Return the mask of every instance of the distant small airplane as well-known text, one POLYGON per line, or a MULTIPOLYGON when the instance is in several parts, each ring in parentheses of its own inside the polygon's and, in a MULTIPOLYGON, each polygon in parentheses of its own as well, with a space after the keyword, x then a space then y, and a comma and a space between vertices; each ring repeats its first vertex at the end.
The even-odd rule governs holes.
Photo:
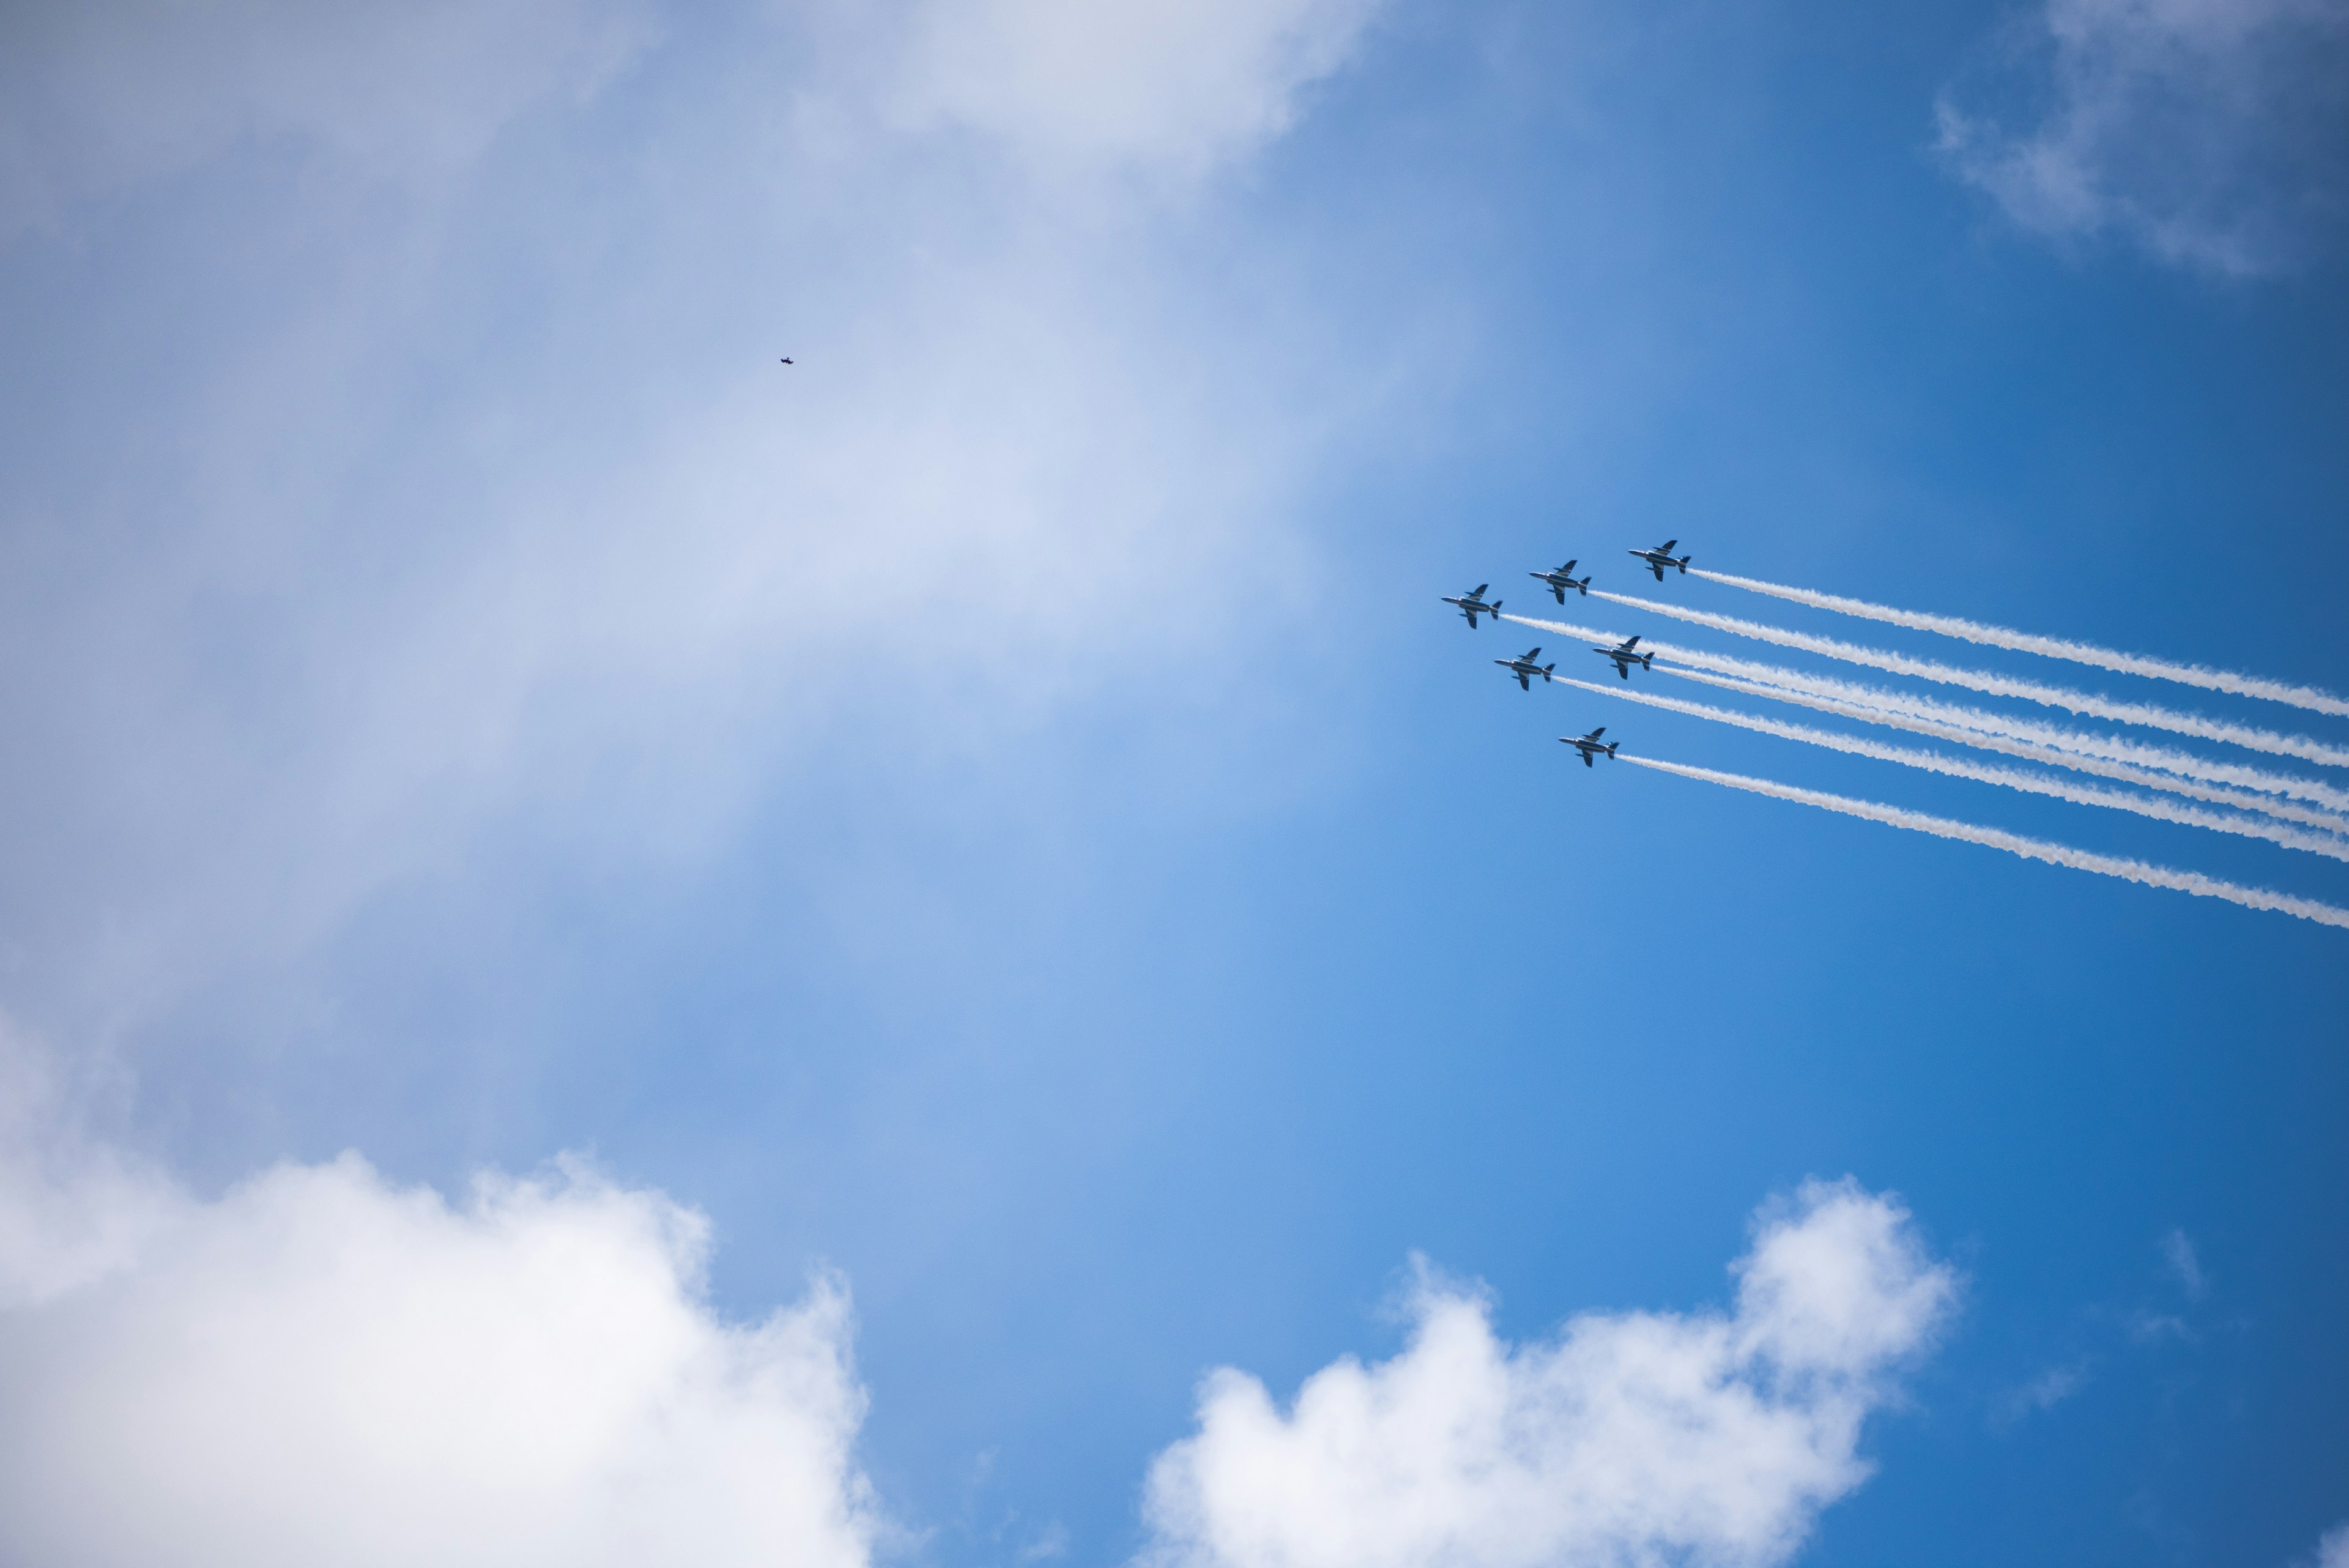
POLYGON ((1621 679, 1628 680, 1628 670, 1630 664, 1636 663, 1644 670, 1651 668, 1651 661, 1655 654, 1653 649, 1643 654, 1634 650, 1641 639, 1636 634, 1616 647, 1592 645, 1592 649, 1609 659, 1615 665, 1621 679))
POLYGON ((1601 743, 1599 740, 1605 728, 1602 724, 1580 738, 1560 737, 1560 742, 1569 744, 1577 749, 1587 768, 1594 765, 1594 754, 1607 754, 1612 761, 1619 742, 1601 743))
POLYGON ((1666 566, 1677 566, 1684 576, 1692 555, 1673 557, 1670 553, 1677 544, 1677 539, 1669 539, 1661 545, 1651 550, 1631 550, 1628 552, 1644 562, 1651 567, 1659 582, 1663 580, 1666 566))
POLYGON ((1552 589, 1559 604, 1563 606, 1565 590, 1571 588, 1587 597, 1591 576, 1587 575, 1578 581, 1571 575, 1578 562, 1570 559, 1554 572, 1534 572, 1529 575, 1543 582, 1552 589))
POLYGON ((1552 679, 1551 672, 1555 668, 1555 663, 1545 666, 1534 663, 1541 649, 1537 645, 1519 658, 1512 659, 1498 659, 1493 661, 1513 673, 1519 681, 1521 688, 1529 691, 1531 676, 1540 674, 1547 683, 1552 679))
POLYGON ((1489 585, 1479 585, 1465 595, 1458 597, 1444 596, 1444 602, 1451 603, 1461 608, 1473 630, 1478 624, 1476 618, 1480 614, 1489 614, 1498 618, 1501 601, 1485 602, 1482 597, 1489 585))
POLYGON ((794 360, 789 357, 785 357, 781 359, 781 363, 787 365, 791 365, 794 364, 794 360))

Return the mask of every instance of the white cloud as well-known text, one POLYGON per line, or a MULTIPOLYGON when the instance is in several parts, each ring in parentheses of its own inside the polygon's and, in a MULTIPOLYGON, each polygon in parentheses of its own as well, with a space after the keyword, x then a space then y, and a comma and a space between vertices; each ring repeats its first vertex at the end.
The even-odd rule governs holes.
POLYGON ((2349 0, 2048 0, 2032 51, 2045 57, 2051 89, 2044 116, 2032 131, 2017 133, 1944 96, 1938 107, 1940 150, 1961 177, 1989 193, 2023 227, 2058 239, 2118 234, 2168 262, 2220 275, 2251 275, 2292 265, 2337 222, 2349 193, 2349 166, 2337 129, 2349 102, 2349 0))
POLYGON ((1537 1564, 1769 1564, 1796 1551, 1818 1510, 1858 1486, 1868 1471, 1856 1451, 1864 1417, 1893 1397, 1890 1373, 1930 1343, 1951 1311, 1958 1287, 1951 1270, 1929 1258, 1900 1206, 1848 1182, 1807 1184, 1792 1203, 1761 1215, 1752 1251, 1739 1262, 1733 1313, 1587 1314, 1569 1321, 1551 1341, 1515 1347, 1498 1341, 1480 1295, 1423 1280, 1413 1300, 1414 1330, 1404 1352, 1375 1366, 1343 1360, 1309 1377, 1285 1415, 1257 1379, 1226 1368, 1204 1386, 1197 1434, 1168 1449, 1153 1466, 1146 1505, 1155 1537, 1143 1560, 1158 1568, 1534 1568, 1537 1564))
POLYGON ((87 1144, 36 1168, 0 1168, 0 1219, 30 1211, 67 1220, 104 1245, 61 1270, 56 1235, 0 1224, 0 1561, 68 1568, 410 1564, 779 1563, 849 1568, 867 1563, 880 1526, 850 1451, 864 1407, 851 1364, 849 1303, 834 1281, 757 1325, 719 1321, 701 1296, 708 1224, 656 1192, 623 1189, 573 1164, 531 1180, 484 1175, 462 1203, 390 1184, 357 1158, 275 1168, 206 1202, 145 1171, 129 1176, 87 1144))
POLYGON ((894 95, 896 112, 913 124, 959 124, 1001 138, 1025 156, 1052 169, 1138 166, 1195 174, 1253 150, 1288 129, 1297 115, 1299 90, 1336 70, 1350 53, 1379 0, 1132 0, 1110 5, 1080 0, 926 0, 917 6, 894 95))
POLYGON ((2349 1568, 2349 1521, 2325 1531, 2316 1547, 2313 1559, 2313 1568, 2349 1568))
POLYGON ((2189 1299, 2199 1300, 2208 1293, 2209 1282, 2191 1241, 2181 1230, 2173 1229, 2163 1236, 2161 1244, 2165 1262, 2175 1275, 2189 1299))

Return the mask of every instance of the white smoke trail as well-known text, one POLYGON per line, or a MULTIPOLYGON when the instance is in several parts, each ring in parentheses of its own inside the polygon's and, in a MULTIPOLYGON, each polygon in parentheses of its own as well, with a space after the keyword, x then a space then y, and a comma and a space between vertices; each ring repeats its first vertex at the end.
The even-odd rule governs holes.
POLYGON ((1991 784, 2078 804, 2124 810, 2160 820, 2257 838, 2341 860, 2349 860, 2349 838, 2299 831, 2261 816, 2230 815, 2123 792, 2075 785, 2054 778, 1977 763, 1933 753, 1888 745, 1857 737, 1771 720, 1744 712, 1562 677, 1551 680, 1569 687, 1833 750, 1949 776, 1991 784))
POLYGON ((2349 817, 2272 796, 2197 782, 2180 776, 2010 739, 1894 711, 1666 665, 1661 672, 1722 690, 1779 701, 2085 774, 2302 824, 2336 833, 2349 833, 2349 817))
POLYGON ((2224 899, 2249 908, 2283 912, 2329 926, 2349 929, 2349 911, 2318 902, 2129 859, 2102 856, 1993 829, 1847 797, 1802 789, 1771 781, 1625 754, 1619 759, 1646 768, 1790 801, 1929 835, 1998 848, 2016 856, 2200 896, 2224 899))
MULTIPOLYGON (((2178 749, 2092 734, 1977 709, 1660 642, 1644 641, 1642 646, 1661 659, 1728 675, 1763 685, 1806 692, 1860 707, 1888 711, 1979 732, 2025 741, 2042 748, 2133 763, 2138 766, 2252 791, 2311 800, 2334 812, 2349 810, 2349 792, 2321 783, 2240 764, 2219 763, 2178 749)), ((1621 641, 1607 633, 1561 623, 1509 616, 1504 618, 1539 629, 1612 642, 1621 641)))
POLYGON ((1593 588, 1590 597, 1746 638, 1994 696, 2017 698, 2093 718, 2154 728, 2326 765, 2349 767, 2349 751, 2305 737, 2229 723, 2151 704, 2116 701, 2093 694, 1905 656, 1834 639, 1816 637, 1731 617, 1725 617, 1593 588))
POLYGON ((2134 655, 2064 639, 2043 637, 1960 618, 1900 610, 1859 600, 1690 567, 1691 574, 1718 583, 1847 615, 1933 632, 1967 640, 2216 691, 2263 699, 2333 715, 2349 716, 2349 701, 2316 689, 2134 655))

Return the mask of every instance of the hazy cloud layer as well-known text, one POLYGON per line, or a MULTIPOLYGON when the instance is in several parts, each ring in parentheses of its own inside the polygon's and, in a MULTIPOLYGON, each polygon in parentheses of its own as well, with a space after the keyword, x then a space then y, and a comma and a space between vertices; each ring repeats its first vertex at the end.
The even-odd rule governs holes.
POLYGON ((1142 7, 1110 27, 1084 8, 911 8, 844 28, 802 11, 705 15, 589 0, 515 0, 494 7, 96 6, 15 16, 5 69, 28 88, 3 113, 18 311, 4 342, 47 393, 0 446, 0 713, 16 740, 0 796, 0 935, 26 956, 7 1003, 57 1034, 146 1020, 225 972, 292 961, 382 890, 460 864, 475 836, 529 802, 533 835, 586 831, 624 855, 703 854, 819 731, 841 695, 887 671, 912 702, 951 648, 957 696, 934 726, 942 755, 1028 728, 1111 679, 1093 653, 1212 664, 1239 627, 1262 624, 1299 548, 1287 506, 1365 379, 1317 339, 1299 280, 1189 276, 1167 226, 1208 222, 1195 200, 1053 190, 971 149, 1204 171, 1257 151, 1295 118, 1299 88, 1342 57, 1361 6, 1142 7))
MULTIPOLYGON (((484 1175, 461 1204, 387 1182, 358 1158, 273 1168, 206 1202, 148 1168, 58 1128, 67 1125, 53 1102, 47 1121, 6 1129, 47 1145, 39 1159, 0 1165, 0 1560, 52 1565, 502 1564, 775 1563, 844 1568, 866 1563, 879 1527, 850 1451, 863 1413, 843 1288, 828 1281, 762 1324, 738 1326, 714 1318, 700 1293, 708 1224, 656 1192, 625 1189, 575 1166, 532 1180, 484 1175)), ((25 1053, 0 1054, 23 1083, 25 1053)))
POLYGON ((2349 151, 2340 131, 2349 107, 2349 0, 2050 0, 2032 36, 2016 43, 2023 75, 2044 80, 2044 112, 2028 130, 1971 106, 1974 91, 1946 93, 1939 105, 1940 149, 1959 176, 1992 195, 2017 224, 2058 240, 2117 234, 2168 262, 2223 275, 2252 275, 2291 266, 2339 228, 2349 196, 2349 151))
POLYGON ((1199 1431, 1159 1457, 1148 1485, 1154 1568, 1395 1568, 1441 1563, 1454 1568, 1534 1568, 1537 1564, 1776 1564, 1793 1556, 1819 1509, 1857 1487, 1868 1470, 1856 1451, 1864 1417, 1893 1396, 1890 1373, 1931 1341, 1957 1294, 1953 1273, 1927 1255, 1900 1206, 1848 1182, 1807 1184, 1788 1207, 1764 1211, 1751 1252, 1736 1263, 1736 1304, 1729 1314, 1593 1314, 1571 1319, 1552 1340, 1512 1347, 1495 1336, 1486 1302, 1475 1293, 1423 1281, 1414 1297, 1412 1343, 1392 1361, 1367 1366, 1347 1358, 1311 1376, 1284 1413, 1257 1379, 1228 1368, 1211 1376, 1202 1392, 1199 1431))
POLYGON ((655 36, 650 0, 428 0, 413 5, 305 5, 295 0, 116 0, 110 4, 12 6, 0 13, 0 239, 21 228, 54 224, 70 200, 190 169, 236 149, 326 160, 344 172, 397 181, 441 178, 475 160, 500 129, 544 97, 589 97, 655 36))

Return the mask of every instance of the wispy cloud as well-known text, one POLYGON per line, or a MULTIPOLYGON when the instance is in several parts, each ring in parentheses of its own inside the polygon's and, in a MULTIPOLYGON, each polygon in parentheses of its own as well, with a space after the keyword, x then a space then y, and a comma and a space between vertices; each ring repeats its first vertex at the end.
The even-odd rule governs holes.
POLYGON ((2182 1230, 2173 1229, 2162 1237, 2161 1246, 2164 1262, 2178 1280, 2189 1299, 2199 1301, 2208 1293, 2209 1282, 2193 1243, 2182 1230))
POLYGON ((1930 1343, 1957 1295, 1954 1274, 1927 1255, 1900 1206, 1847 1182, 1811 1184, 1759 1224, 1753 1249, 1740 1262, 1734 1311, 1683 1315, 1638 1313, 1576 1317, 1548 1342, 1510 1346, 1495 1335, 1480 1293, 1422 1278, 1408 1348, 1377 1366, 1342 1360, 1310 1376, 1285 1413, 1256 1378, 1229 1369, 1214 1374, 1202 1391, 1198 1433, 1164 1452, 1152 1470, 1148 1507, 1155 1538, 1143 1560, 1160 1568, 1393 1568, 1440 1562, 1459 1568, 1517 1568, 1552 1562, 1783 1562, 1798 1548, 1818 1510, 1857 1487, 1869 1469, 1856 1451, 1863 1419, 1891 1397, 1894 1368, 1930 1343))
POLYGON ((2084 1363, 2050 1367, 2027 1382, 2005 1392, 1992 1402, 1991 1423, 1995 1428, 2012 1427, 2031 1417, 2049 1410, 2076 1395, 2088 1382, 2088 1369, 2084 1363))
POLYGON ((2343 0, 2050 0, 2016 51, 2044 83, 2045 111, 2032 130, 2012 130, 1994 114, 1966 107, 1974 92, 1946 91, 1937 105, 1939 150, 1960 177, 1987 192, 2021 226, 2058 240, 2122 234, 2163 260, 2212 274, 2245 277, 2292 266, 2339 223, 2349 192, 2349 152, 2338 132, 2349 99, 2349 5, 2343 0))
POLYGON ((1285 131, 1299 113, 1299 90, 1335 71, 1349 56, 1380 0, 1149 0, 1111 6, 1064 0, 936 0, 918 6, 889 90, 892 111, 914 125, 959 125, 986 132, 1050 173, 1116 170, 1199 175, 1285 131))

